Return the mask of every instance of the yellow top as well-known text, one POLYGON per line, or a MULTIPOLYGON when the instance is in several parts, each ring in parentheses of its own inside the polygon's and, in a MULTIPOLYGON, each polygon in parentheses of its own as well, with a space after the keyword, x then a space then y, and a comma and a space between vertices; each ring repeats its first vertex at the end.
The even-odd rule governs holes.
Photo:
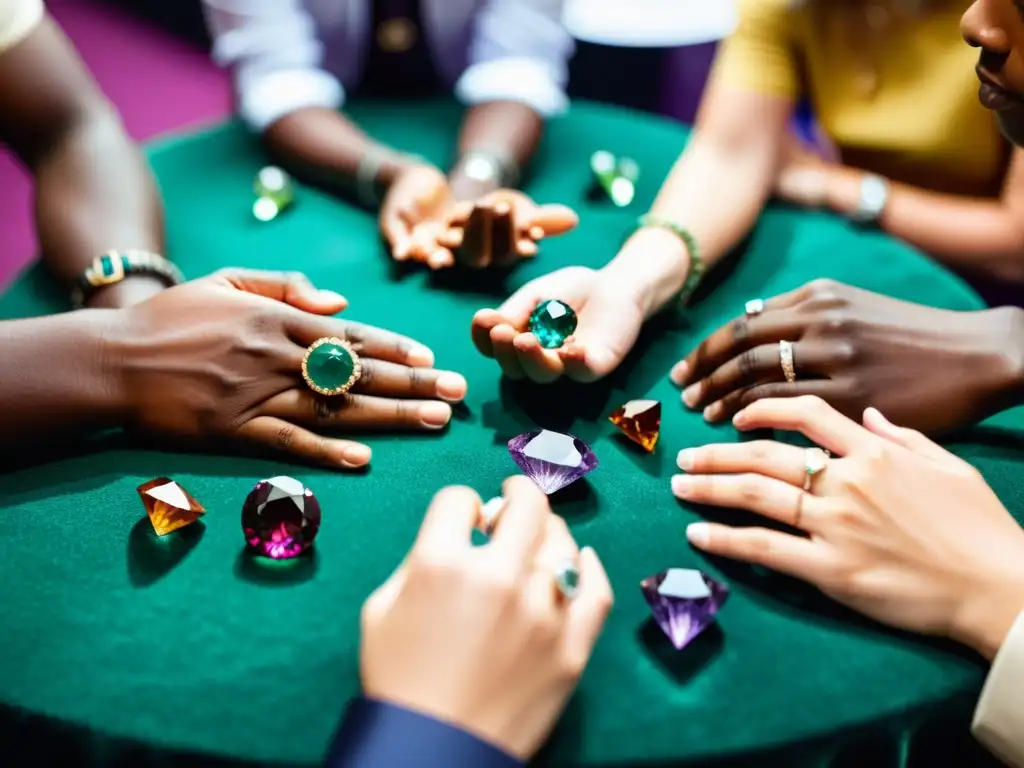
POLYGON ((34 29, 42 18, 44 10, 42 0, 0 0, 0 53, 13 47, 26 38, 34 29))
POLYGON ((864 8, 842 9, 836 0, 809 3, 796 0, 739 0, 740 20, 735 34, 723 46, 715 66, 715 79, 730 86, 791 99, 809 98, 823 130, 841 151, 844 163, 921 187, 958 194, 997 196, 1006 171, 1010 149, 1000 133, 995 117, 978 102, 978 82, 974 73, 979 53, 965 44, 959 33, 959 19, 970 0, 936 0, 931 11, 911 18, 894 16, 890 26, 873 34, 864 8))

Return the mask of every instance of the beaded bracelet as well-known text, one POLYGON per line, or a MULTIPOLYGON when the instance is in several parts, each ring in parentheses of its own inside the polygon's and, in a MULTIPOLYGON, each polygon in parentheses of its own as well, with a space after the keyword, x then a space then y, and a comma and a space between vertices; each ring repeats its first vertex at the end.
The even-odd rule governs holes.
POLYGON ((647 228, 661 228, 670 231, 682 240, 689 254, 691 263, 689 273, 679 294, 678 300, 683 306, 687 305, 694 292, 701 282, 707 270, 701 254, 699 245, 696 239, 689 230, 670 220, 647 213, 639 219, 637 230, 647 228))

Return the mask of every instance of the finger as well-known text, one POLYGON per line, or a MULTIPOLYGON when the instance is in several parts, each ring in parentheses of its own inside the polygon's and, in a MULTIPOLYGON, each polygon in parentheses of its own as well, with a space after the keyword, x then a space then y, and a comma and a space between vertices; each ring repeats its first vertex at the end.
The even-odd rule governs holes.
POLYGON ((728 558, 771 569, 817 585, 822 583, 829 566, 825 555, 812 540, 763 528, 731 528, 724 525, 700 522, 687 527, 687 537, 692 545, 710 554, 728 558))
POLYGON ((805 396, 816 396, 838 407, 846 400, 848 389, 846 383, 841 380, 820 379, 794 382, 771 382, 733 391, 722 399, 707 406, 702 414, 706 420, 713 423, 732 417, 752 403, 765 399, 786 398, 805 396))
POLYGON ((522 574, 532 569, 537 554, 544 540, 548 518, 551 514, 548 498, 531 479, 522 476, 515 476, 506 480, 503 486, 503 495, 506 500, 506 508, 496 522, 488 547, 495 558, 515 573, 522 574))
POLYGON ((453 228, 447 230, 439 235, 437 239, 438 245, 454 250, 462 246, 464 239, 464 230, 460 228, 453 228))
POLYGON ((307 347, 319 339, 326 337, 336 337, 350 342, 360 356, 418 367, 431 367, 434 363, 434 354, 429 348, 405 336, 369 325, 348 321, 314 317, 307 314, 294 313, 289 319, 288 333, 295 342, 303 347, 307 347))
POLYGON ((672 478, 672 491, 677 498, 692 503, 731 509, 742 509, 784 524, 809 530, 815 529, 815 497, 805 493, 802 489, 783 481, 753 473, 731 475, 677 475, 672 478))
POLYGON ((377 429, 400 430, 440 430, 450 422, 452 410, 449 404, 440 401, 395 399, 365 395, 347 395, 332 397, 322 397, 309 390, 292 389, 270 398, 261 409, 261 414, 306 425, 327 431, 377 429))
POLYGON ((518 255, 517 246, 517 240, 514 227, 511 207, 506 201, 495 205, 492 223, 492 244, 491 263, 503 265, 516 261, 518 255))
POLYGON ((339 468, 354 469, 368 465, 372 456, 371 450, 365 445, 347 440, 330 438, 310 432, 288 421, 268 415, 262 415, 254 418, 239 427, 235 435, 250 443, 267 447, 313 463, 339 468))
POLYGON ((715 444, 681 450, 677 456, 677 466, 686 473, 694 475, 707 475, 753 473, 764 475, 798 487, 802 487, 805 476, 805 461, 804 450, 795 446, 768 440, 759 440, 739 443, 715 444))
POLYGON ((494 357, 493 346, 491 340, 491 330, 499 325, 507 322, 500 313, 492 309, 482 309, 475 314, 471 326, 471 334, 474 344, 479 352, 487 357, 494 357))
POLYGON ((455 262, 454 254, 448 248, 442 247, 437 247, 431 254, 428 259, 427 263, 430 268, 435 270, 454 266, 455 262))
POLYGON ((535 256, 540 251, 537 245, 531 238, 520 238, 517 243, 516 248, 517 252, 520 257, 527 258, 535 256))
POLYGON ((297 272, 278 272, 233 268, 218 271, 215 276, 238 290, 266 297, 292 306, 303 311, 321 315, 333 315, 345 309, 349 303, 344 297, 332 291, 317 289, 304 274, 297 272))
POLYGON ((459 263, 472 268, 479 268, 489 265, 492 257, 493 249, 493 225, 492 221, 493 213, 491 207, 484 205, 476 205, 472 210, 463 229, 463 235, 462 244, 458 251, 459 263))
POLYGON ((599 376, 588 362, 588 354, 586 348, 571 336, 560 349, 556 350, 562 362, 566 375, 571 379, 578 382, 588 383, 596 380, 599 376))
POLYGON ((528 324, 530 315, 544 297, 536 294, 532 281, 511 295, 497 310, 506 320, 512 326, 518 330, 525 330, 528 324))
POLYGON ((458 486, 450 486, 437 492, 429 506, 413 547, 412 552, 417 555, 426 554, 442 559, 447 555, 456 554, 468 548, 482 502, 478 494, 470 488, 458 486))
POLYGON ((398 209, 381 214, 380 226, 381 232, 391 249, 393 258, 398 261, 403 261, 409 258, 412 246, 412 227, 407 223, 406 219, 398 209))
POLYGON ((514 345, 518 333, 512 326, 505 324, 500 324, 491 330, 490 336, 494 359, 498 362, 505 376, 511 379, 518 380, 524 378, 525 374, 520 363, 520 357, 514 345))
POLYGON ((834 454, 845 456, 876 438, 862 427, 837 411, 820 398, 811 395, 791 398, 759 400, 738 413, 733 420, 734 426, 742 431, 767 428, 798 432, 834 454))
POLYGON ((524 230, 531 230, 531 237, 533 237, 532 231, 535 227, 541 229, 541 237, 557 236, 573 230, 579 224, 579 216, 570 208, 564 205, 550 204, 539 206, 531 216, 521 223, 524 230))
POLYGON ((568 608, 566 625, 565 648, 569 658, 571 669, 581 669, 585 666, 600 635, 614 602, 612 586, 603 566, 594 550, 589 547, 583 547, 579 557, 580 581, 579 592, 568 608))
POLYGON ((863 420, 864 427, 876 435, 919 454, 938 460, 959 459, 917 431, 897 426, 888 421, 882 413, 874 408, 869 408, 864 411, 863 420))
MULTIPOLYGON (((685 405, 693 409, 701 409, 735 391, 765 380, 779 380, 784 378, 778 344, 768 344, 747 349, 714 370, 706 377, 691 384, 683 391, 682 398, 685 405)), ((797 358, 796 345, 794 345, 794 366, 797 358)))
POLYGON ((519 364, 526 377, 537 383, 549 383, 559 378, 564 372, 564 365, 556 350, 543 349, 533 333, 523 333, 516 336, 513 341, 513 345, 518 355, 519 364))
POLYGON ((448 223, 451 228, 463 228, 468 221, 475 206, 474 201, 461 201, 454 205, 448 217, 448 223))
POLYGON ((563 518, 550 513, 547 517, 545 534, 535 560, 534 569, 526 585, 525 598, 529 610, 556 621, 564 618, 562 614, 563 597, 558 590, 556 583, 557 571, 569 563, 578 568, 579 549, 563 518))
POLYGON ((437 398, 450 402, 460 402, 464 399, 467 389, 466 380, 457 373, 437 370, 432 368, 404 366, 384 361, 367 358, 362 361, 362 374, 353 387, 353 391, 385 397, 420 398, 437 398))

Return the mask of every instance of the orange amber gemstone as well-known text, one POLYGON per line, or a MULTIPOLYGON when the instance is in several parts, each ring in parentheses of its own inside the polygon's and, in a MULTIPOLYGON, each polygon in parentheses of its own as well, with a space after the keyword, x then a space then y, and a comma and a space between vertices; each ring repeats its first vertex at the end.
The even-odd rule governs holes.
POLYGON ((632 400, 615 410, 609 418, 629 439, 637 443, 649 452, 653 452, 659 437, 661 414, 661 402, 653 400, 632 400))
POLYGON ((140 485, 137 490, 157 535, 162 536, 195 522, 206 512, 203 506, 177 483, 166 477, 160 477, 140 485))

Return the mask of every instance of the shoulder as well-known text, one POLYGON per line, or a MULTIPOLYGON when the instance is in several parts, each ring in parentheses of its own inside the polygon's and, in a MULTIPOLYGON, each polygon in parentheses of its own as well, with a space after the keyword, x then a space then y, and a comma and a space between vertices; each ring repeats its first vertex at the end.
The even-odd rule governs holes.
POLYGON ((28 37, 42 19, 44 14, 44 8, 42 0, 4 0, 0 5, 0 52, 10 49, 28 37))

